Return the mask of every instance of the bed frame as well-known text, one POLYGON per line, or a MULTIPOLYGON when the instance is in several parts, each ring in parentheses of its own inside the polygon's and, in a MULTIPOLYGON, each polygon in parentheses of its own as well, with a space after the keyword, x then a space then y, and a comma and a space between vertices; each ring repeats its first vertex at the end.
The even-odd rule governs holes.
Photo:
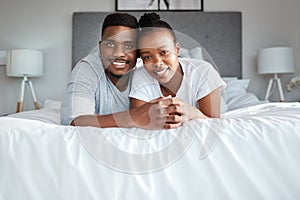
MULTIPOLYGON (((212 58, 219 70, 222 77, 242 77, 242 46, 241 23, 241 12, 186 12, 178 11, 176 12, 157 12, 161 17, 164 20, 170 23, 174 30, 186 35, 190 37, 202 45, 212 58)), ((101 27, 104 17, 110 12, 77 12, 73 14, 72 43, 72 69, 78 61, 90 53, 97 46, 101 33, 101 27)), ((128 12, 139 18, 144 12, 128 12)), ((182 46, 188 45, 189 48, 192 44, 186 44, 186 40, 182 43, 179 39, 182 46)))

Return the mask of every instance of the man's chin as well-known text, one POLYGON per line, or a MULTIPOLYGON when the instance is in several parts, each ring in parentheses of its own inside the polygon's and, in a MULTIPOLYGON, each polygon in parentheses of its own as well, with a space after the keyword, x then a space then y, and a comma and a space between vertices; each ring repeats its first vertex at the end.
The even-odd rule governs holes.
POLYGON ((114 73, 110 71, 109 70, 110 75, 114 78, 120 79, 121 78, 122 78, 125 73, 119 74, 114 73))
POLYGON ((123 76, 128 74, 131 70, 132 69, 128 69, 128 70, 113 72, 115 71, 108 71, 108 72, 112 77, 116 78, 120 79, 119 78, 123 77, 123 76))

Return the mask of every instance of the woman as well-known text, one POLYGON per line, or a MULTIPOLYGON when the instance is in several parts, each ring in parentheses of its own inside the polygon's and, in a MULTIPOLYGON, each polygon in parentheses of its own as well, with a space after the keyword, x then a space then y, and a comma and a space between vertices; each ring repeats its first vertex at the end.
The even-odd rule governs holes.
POLYGON ((131 99, 131 107, 138 107, 155 99, 160 98, 164 101, 171 101, 172 105, 165 108, 166 115, 175 116, 180 116, 184 121, 197 118, 220 117, 220 103, 221 99, 220 90, 225 84, 217 72, 210 63, 200 60, 182 58, 178 58, 180 51, 180 46, 176 39, 175 34, 172 28, 167 22, 160 20, 160 16, 155 13, 146 13, 139 19, 139 24, 141 28, 138 39, 138 46, 140 55, 143 62, 144 66, 136 70, 133 77, 131 91, 129 95, 131 99))

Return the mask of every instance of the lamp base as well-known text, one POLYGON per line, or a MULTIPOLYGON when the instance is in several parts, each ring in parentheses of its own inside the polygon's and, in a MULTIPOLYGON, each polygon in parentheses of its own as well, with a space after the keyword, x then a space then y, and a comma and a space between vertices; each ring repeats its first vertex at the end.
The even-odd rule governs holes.
POLYGON ((24 99, 25 87, 26 85, 29 86, 29 87, 31 91, 32 96, 34 103, 35 109, 40 109, 39 105, 37 101, 33 86, 31 81, 29 80, 28 80, 27 76, 24 76, 22 81, 21 83, 21 87, 19 96, 19 100, 17 104, 17 108, 16 112, 20 112, 23 111, 23 103, 24 99))
POLYGON ((272 88, 273 82, 275 82, 275 85, 277 83, 279 93, 280 97, 280 102, 284 102, 285 101, 284 98, 281 82, 280 77, 279 79, 278 74, 274 74, 274 77, 269 80, 269 82, 265 97, 265 100, 268 100, 270 95, 270 92, 272 88))

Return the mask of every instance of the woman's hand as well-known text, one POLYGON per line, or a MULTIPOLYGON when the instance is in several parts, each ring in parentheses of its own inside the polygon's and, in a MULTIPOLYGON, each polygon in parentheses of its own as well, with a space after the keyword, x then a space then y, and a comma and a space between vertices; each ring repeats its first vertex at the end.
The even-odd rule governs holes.
POLYGON ((136 127, 147 129, 167 129, 176 128, 182 125, 183 119, 182 120, 182 115, 176 112, 171 111, 177 108, 172 108, 172 101, 169 101, 170 97, 161 97, 150 102, 146 102, 138 107, 135 107, 130 110, 130 114, 132 119, 133 120, 136 127))
POLYGON ((167 106, 168 104, 167 113, 170 115, 181 115, 182 119, 182 123, 186 121, 191 120, 197 118, 208 118, 208 116, 207 116, 200 111, 200 110, 181 99, 177 97, 173 97, 175 98, 170 98, 165 100, 164 102, 167 106))

